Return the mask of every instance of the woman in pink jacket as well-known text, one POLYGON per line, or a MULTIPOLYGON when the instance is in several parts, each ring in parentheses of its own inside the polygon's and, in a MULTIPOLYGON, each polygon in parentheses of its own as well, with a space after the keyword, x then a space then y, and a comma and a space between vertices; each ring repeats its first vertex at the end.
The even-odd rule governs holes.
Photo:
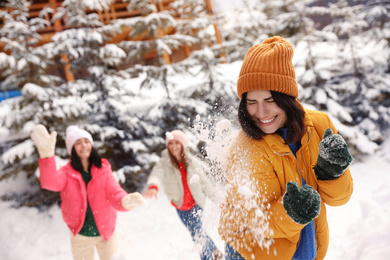
POLYGON ((37 125, 30 134, 39 154, 40 179, 42 188, 61 193, 61 207, 63 218, 71 232, 71 244, 73 259, 78 260, 93 260, 95 246, 101 260, 111 260, 116 251, 116 241, 115 230, 117 211, 126 211, 131 210, 145 203, 142 194, 136 193, 127 194, 113 177, 110 163, 106 159, 102 159, 93 145, 92 135, 76 126, 69 126, 66 131, 66 148, 71 158, 66 165, 57 170, 54 154, 57 134, 54 130, 50 135, 44 125, 37 125))

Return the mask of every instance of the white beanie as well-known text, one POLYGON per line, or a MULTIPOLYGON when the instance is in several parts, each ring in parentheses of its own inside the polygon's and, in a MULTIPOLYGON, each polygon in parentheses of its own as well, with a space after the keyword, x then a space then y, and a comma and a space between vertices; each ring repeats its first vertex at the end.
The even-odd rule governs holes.
POLYGON ((167 132, 166 135, 166 144, 167 148, 168 146, 169 141, 174 140, 180 141, 179 142, 182 144, 184 151, 187 147, 187 140, 186 136, 184 132, 180 130, 174 130, 170 132, 167 132))
POLYGON ((93 147, 93 140, 91 134, 75 125, 71 125, 67 127, 66 132, 66 147, 69 155, 71 155, 72 150, 74 143, 78 140, 82 138, 87 138, 91 143, 93 147))

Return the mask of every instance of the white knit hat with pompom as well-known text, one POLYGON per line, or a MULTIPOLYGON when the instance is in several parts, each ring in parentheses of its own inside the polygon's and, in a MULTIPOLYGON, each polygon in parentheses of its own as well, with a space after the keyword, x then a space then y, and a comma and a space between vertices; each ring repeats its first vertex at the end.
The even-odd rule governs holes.
POLYGON ((93 147, 93 140, 91 134, 75 125, 71 125, 67 127, 66 132, 66 147, 69 155, 71 155, 72 149, 75 142, 81 138, 87 138, 91 143, 93 147))

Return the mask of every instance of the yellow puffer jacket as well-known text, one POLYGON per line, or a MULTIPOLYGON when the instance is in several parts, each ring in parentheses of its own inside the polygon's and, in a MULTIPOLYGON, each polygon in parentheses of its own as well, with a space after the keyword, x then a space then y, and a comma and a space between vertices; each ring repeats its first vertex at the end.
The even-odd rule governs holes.
POLYGON ((299 243, 300 233, 304 226, 296 223, 287 215, 282 203, 282 198, 286 188, 286 184, 290 181, 295 181, 301 186, 301 175, 307 183, 318 191, 321 197, 321 210, 319 215, 315 220, 317 255, 316 259, 323 259, 326 254, 329 242, 329 232, 325 204, 332 206, 339 206, 348 202, 353 190, 353 184, 349 168, 336 180, 325 181, 317 180, 313 168, 316 164, 317 157, 319 152, 319 144, 326 129, 330 127, 335 135, 337 133, 333 124, 325 113, 317 111, 305 110, 305 125, 307 130, 301 141, 301 146, 295 156, 279 134, 266 135, 264 139, 258 140, 251 139, 241 130, 232 146, 227 173, 227 190, 226 201, 222 210, 219 229, 220 236, 246 259, 265 259, 291 260, 299 243))

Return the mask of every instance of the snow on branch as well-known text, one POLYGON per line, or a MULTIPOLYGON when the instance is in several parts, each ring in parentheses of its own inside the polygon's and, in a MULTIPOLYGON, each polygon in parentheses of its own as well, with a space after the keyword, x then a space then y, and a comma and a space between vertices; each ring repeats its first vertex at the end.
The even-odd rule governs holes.
MULTIPOLYGON (((82 0, 83 6, 91 10, 95 10, 102 11, 105 9, 108 10, 110 9, 110 5, 112 1, 113 0, 82 0)), ((77 0, 79 1, 81 0, 77 0)))
POLYGON ((172 52, 168 45, 161 40, 157 40, 156 42, 157 48, 156 46, 157 53, 163 53, 165 52, 169 54, 169 55, 173 53, 172 52))
POLYGON ((353 121, 352 117, 345 107, 341 106, 340 104, 335 101, 331 99, 327 99, 327 108, 330 113, 335 116, 341 120, 345 122, 351 123, 353 121))
POLYGON ((120 48, 117 45, 113 44, 107 44, 99 49, 99 56, 101 57, 105 64, 110 65, 112 66, 117 65, 121 62, 122 59, 126 57, 126 53, 120 48))
POLYGON ((14 68, 16 65, 16 61, 14 57, 12 56, 7 55, 6 53, 0 52, 0 70, 8 69, 10 68, 14 68))
POLYGON ((24 96, 39 100, 40 101, 45 101, 49 100, 50 94, 50 89, 45 89, 35 84, 31 83, 26 83, 22 89, 22 92, 24 96))
POLYGON ((26 158, 33 154, 35 152, 35 148, 33 143, 31 139, 29 139, 17 145, 16 145, 9 149, 3 154, 1 158, 4 163, 7 164, 11 164, 15 162, 16 160, 26 158))
POLYGON ((132 151, 133 153, 146 152, 148 151, 147 147, 144 145, 142 141, 137 141, 131 140, 129 141, 123 141, 121 144, 121 145, 126 153, 127 152, 132 151))

